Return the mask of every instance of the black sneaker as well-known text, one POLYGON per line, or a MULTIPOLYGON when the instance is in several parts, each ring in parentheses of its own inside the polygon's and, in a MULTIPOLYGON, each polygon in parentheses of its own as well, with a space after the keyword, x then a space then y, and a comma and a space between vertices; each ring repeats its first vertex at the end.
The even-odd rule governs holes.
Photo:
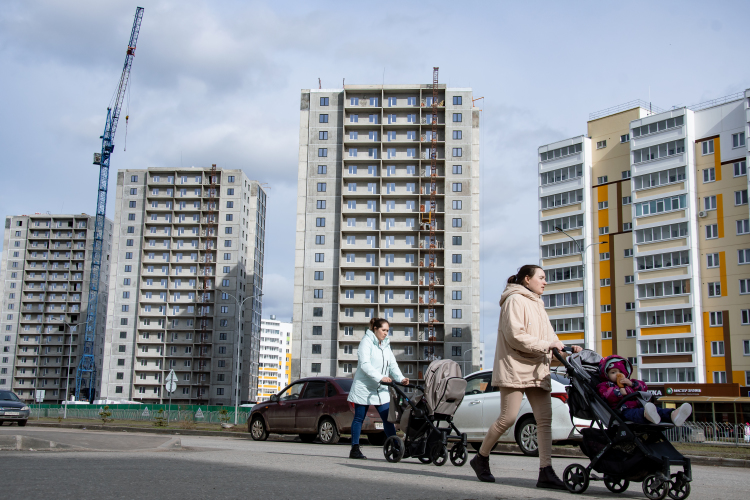
POLYGON ((495 478, 491 473, 489 463, 489 457, 484 457, 478 451, 470 462, 471 467, 475 472, 479 480, 483 482, 495 482, 495 478))
POLYGON ((349 458, 352 459, 367 459, 367 457, 363 455, 360 449, 359 445, 352 445, 350 452, 349 458))
POLYGON ((556 474, 552 466, 548 466, 543 468, 540 468, 538 481, 535 487, 542 488, 562 490, 567 490, 566 486, 562 481, 556 474))

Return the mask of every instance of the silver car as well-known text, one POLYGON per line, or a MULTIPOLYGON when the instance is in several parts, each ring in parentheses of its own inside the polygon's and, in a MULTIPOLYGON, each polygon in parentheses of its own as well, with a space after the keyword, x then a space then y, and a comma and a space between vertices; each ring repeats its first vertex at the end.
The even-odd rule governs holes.
POLYGON ((26 403, 19 399, 17 395, 11 391, 2 390, 0 393, 0 425, 6 421, 11 422, 16 422, 20 426, 25 426, 30 414, 30 408, 26 403))

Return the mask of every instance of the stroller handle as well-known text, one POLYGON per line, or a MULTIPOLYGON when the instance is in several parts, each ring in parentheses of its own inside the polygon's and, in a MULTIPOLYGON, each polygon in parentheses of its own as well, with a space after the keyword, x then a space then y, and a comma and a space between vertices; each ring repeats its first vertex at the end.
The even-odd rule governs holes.
MULTIPOLYGON (((552 348, 553 355, 568 369, 572 369, 572 366, 568 363, 567 359, 562 356, 561 357, 560 351, 556 348, 552 348)), ((569 353, 573 353, 572 347, 567 346, 562 350, 569 353)))
POLYGON ((394 381, 390 382, 380 382, 380 384, 392 387, 398 386, 408 388, 413 388, 422 391, 424 391, 423 387, 418 385, 412 384, 404 384, 394 381))

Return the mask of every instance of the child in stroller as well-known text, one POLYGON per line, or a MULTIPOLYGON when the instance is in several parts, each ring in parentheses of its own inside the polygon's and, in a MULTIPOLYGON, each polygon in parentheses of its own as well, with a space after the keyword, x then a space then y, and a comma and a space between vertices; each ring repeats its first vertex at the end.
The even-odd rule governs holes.
POLYGON ((632 372, 631 365, 627 359, 617 355, 612 355, 601 360, 599 364, 600 375, 602 382, 596 386, 600 396, 615 410, 619 408, 624 418, 637 424, 645 424, 649 422, 657 425, 664 419, 678 427, 682 425, 692 412, 692 406, 688 403, 682 404, 679 409, 657 408, 652 402, 641 403, 634 398, 622 404, 623 399, 631 394, 648 391, 646 383, 636 379, 629 379, 632 372))

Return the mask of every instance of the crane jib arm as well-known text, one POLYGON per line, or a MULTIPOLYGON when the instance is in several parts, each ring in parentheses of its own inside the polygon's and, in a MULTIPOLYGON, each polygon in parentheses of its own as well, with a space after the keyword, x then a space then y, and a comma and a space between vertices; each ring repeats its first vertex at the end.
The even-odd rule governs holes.
POLYGON ((124 65, 112 108, 107 108, 107 115, 104 131, 101 137, 102 141, 101 153, 94 155, 94 164, 100 165, 92 258, 83 353, 76 372, 76 400, 80 399, 82 389, 88 389, 88 398, 91 402, 94 396, 93 390, 96 383, 95 342, 99 290, 108 185, 110 156, 114 148, 114 139, 121 108, 129 78, 144 9, 137 7, 124 65))

